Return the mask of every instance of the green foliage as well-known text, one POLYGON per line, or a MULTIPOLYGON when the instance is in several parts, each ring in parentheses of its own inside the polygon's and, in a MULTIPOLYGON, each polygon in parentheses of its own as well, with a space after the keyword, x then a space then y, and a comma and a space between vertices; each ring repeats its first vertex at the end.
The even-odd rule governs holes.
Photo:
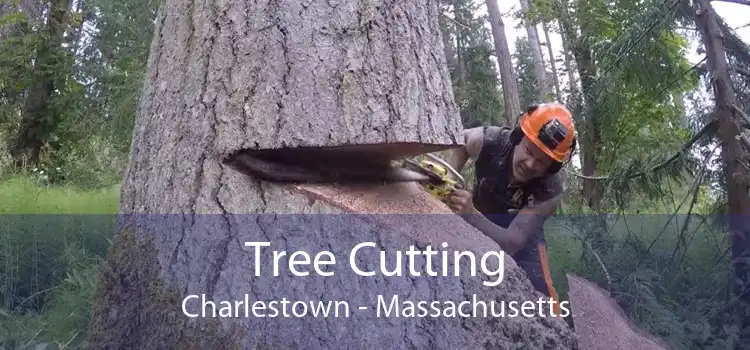
POLYGON ((76 3, 83 8, 69 8, 61 28, 68 33, 61 45, 56 40, 56 33, 44 25, 46 18, 34 18, 32 23, 24 12, 13 12, 1 18, 3 35, 0 45, 0 139, 6 145, 16 137, 17 126, 23 116, 27 90, 33 86, 35 80, 46 76, 54 85, 52 94, 45 97, 42 117, 46 124, 40 162, 36 167, 17 168, 8 164, 7 149, 3 148, 0 166, 0 213, 4 214, 1 234, 3 264, 0 268, 0 287, 1 307, 0 348, 23 348, 45 346, 49 348, 82 348, 88 326, 95 271, 109 244, 108 240, 113 228, 110 216, 24 215, 29 214, 112 214, 118 211, 119 189, 111 184, 119 182, 124 166, 146 66, 158 1, 125 1, 94 0, 76 3), (85 32, 88 36, 85 41, 80 35, 85 32))
POLYGON ((492 49, 486 46, 464 48, 463 55, 466 60, 466 66, 467 78, 465 84, 456 88, 458 97, 464 100, 462 115, 468 116, 463 119, 463 125, 468 128, 478 126, 485 124, 495 124, 500 122, 499 118, 502 110, 502 103, 500 97, 500 93, 497 88, 498 80, 496 71, 492 65, 491 59, 492 49))
POLYGON ((1 339, 0 344, 17 348, 27 348, 33 346, 47 346, 47 348, 83 348, 91 317, 90 305, 93 292, 96 287, 96 271, 102 257, 93 260, 91 252, 78 248, 66 248, 66 268, 64 278, 50 290, 48 299, 43 314, 31 313, 17 316, 6 322, 6 329, 0 329, 1 339))
POLYGON ((537 83, 531 49, 527 39, 524 37, 516 40, 513 56, 516 62, 515 69, 517 75, 518 81, 519 97, 521 106, 529 106, 540 101, 541 93, 540 84, 537 83))
POLYGON ((481 125, 502 123, 502 116, 503 108, 499 86, 499 80, 493 57, 494 53, 491 34, 485 26, 487 19, 475 15, 484 6, 484 2, 475 0, 460 0, 454 2, 450 8, 461 25, 451 22, 446 22, 444 30, 451 36, 451 42, 455 45, 456 59, 458 66, 451 73, 453 83, 454 97, 461 111, 463 125, 468 128, 481 125))
POLYGON ((690 72, 691 65, 686 58, 687 39, 676 32, 676 8, 674 2, 619 0, 614 3, 600 0, 572 0, 566 9, 560 1, 533 1, 537 7, 530 15, 536 20, 557 19, 568 24, 581 37, 569 38, 579 60, 590 54, 592 62, 577 62, 578 66, 588 68, 592 81, 583 88, 585 123, 579 123, 578 128, 582 152, 596 155, 596 175, 606 175, 610 178, 603 206, 622 205, 630 194, 649 193, 656 195, 662 192, 668 178, 679 180, 683 173, 679 167, 685 163, 682 159, 650 177, 631 178, 630 174, 651 169, 673 155, 691 137, 693 131, 685 121, 689 118, 676 100, 698 87, 698 77, 690 72))
MULTIPOLYGON (((599 253, 611 282, 609 283, 599 264, 586 264, 581 258, 588 249, 581 243, 586 235, 582 230, 593 217, 584 215, 562 216, 550 220, 546 225, 552 275, 562 299, 566 300, 568 291, 565 274, 571 272, 585 277, 608 289, 613 297, 638 326, 659 337, 676 349, 723 349, 737 332, 724 322, 731 305, 731 297, 728 289, 729 271, 729 256, 725 254, 727 234, 709 224, 713 217, 700 215, 640 215, 611 215, 608 220, 609 234, 615 244, 609 254, 599 253)), ((644 212, 664 212, 660 209, 641 206, 644 212)))
POLYGON ((697 76, 693 75, 682 76, 690 67, 684 56, 684 48, 687 44, 685 40, 672 33, 661 33, 658 41, 650 41, 642 47, 647 52, 637 52, 619 62, 626 60, 628 64, 612 73, 612 84, 606 84, 597 117, 601 119, 602 125, 614 125, 614 128, 602 127, 602 136, 605 148, 617 149, 617 153, 607 152, 600 167, 607 170, 619 158, 633 158, 639 155, 650 155, 653 150, 673 152, 693 134, 682 122, 684 114, 671 101, 674 95, 680 96, 685 92, 697 86, 697 76))
MULTIPOLYGON (((56 43, 56 33, 44 26, 32 28, 23 12, 14 12, 2 18, 2 22, 14 24, 0 43, 0 106, 0 134, 3 142, 8 143, 16 138, 20 118, 37 118, 45 123, 38 123, 32 134, 22 135, 24 139, 40 138, 43 142, 40 163, 32 165, 50 175, 53 169, 64 169, 60 176, 47 176, 50 183, 68 183, 84 187, 106 187, 119 180, 123 169, 122 161, 127 154, 145 71, 159 0, 139 0, 125 1, 95 0, 83 2, 83 8, 69 8, 61 29, 73 34, 65 37, 64 46, 56 43), (34 80, 46 76, 54 85, 53 93, 44 99, 42 112, 37 116, 24 113, 25 91, 33 86, 34 80), (84 32, 89 36, 84 41, 81 36, 84 32)), ((6 171, 29 172, 31 168, 21 169, 5 169, 6 171)))
MULTIPOLYGON (((88 105, 96 113, 97 119, 94 124, 98 127, 102 135, 111 141, 112 149, 123 154, 130 147, 131 132, 138 109, 139 97, 146 71, 147 60, 152 39, 157 10, 160 3, 158 0, 130 0, 126 2, 106 0, 94 0, 86 4, 100 13, 95 24, 98 34, 91 45, 83 54, 87 66, 86 70, 93 80, 89 87, 88 105)), ((91 120, 85 120, 81 122, 91 126, 91 120)))
POLYGON ((85 338, 90 318, 90 303, 95 283, 95 273, 109 246, 109 239, 114 229, 113 214, 118 211, 119 188, 115 187, 104 190, 82 191, 71 188, 46 187, 33 178, 13 177, 0 183, 0 211, 2 223, 0 233, 0 257, 4 262, 0 268, 0 347, 24 349, 43 344, 57 348, 69 347, 79 348, 85 338), (83 215, 79 214, 106 214, 102 215, 83 215))
MULTIPOLYGON (((14 125, 18 120, 18 114, 24 101, 24 90, 31 84, 34 68, 31 60, 29 59, 43 42, 40 36, 34 32, 10 31, 0 42, 0 107, 0 128, 5 133, 12 133, 15 129, 14 125)), ((18 12, 4 16, 0 20, 8 23, 8 28, 25 27, 26 17, 23 13, 18 12)))
MULTIPOLYGON (((620 216, 603 226, 589 225, 573 220, 568 229, 572 234, 559 235, 560 230, 553 228, 548 236, 555 281, 564 285, 564 272, 575 272, 607 286, 629 315, 642 327, 680 349, 721 349, 731 345, 738 333, 735 324, 729 319, 731 270, 726 252, 729 242, 721 221, 695 214, 715 212, 714 208, 723 201, 721 178, 712 169, 704 170, 710 156, 682 156, 668 162, 705 123, 708 106, 701 101, 690 115, 676 99, 690 96, 699 87, 699 77, 686 58, 687 39, 677 33, 678 18, 684 14, 674 1, 535 0, 525 19, 533 22, 557 20, 566 23, 578 37, 569 38, 571 47, 577 51, 578 69, 587 68, 594 83, 584 87, 584 119, 591 123, 579 123, 580 136, 598 135, 597 143, 587 145, 584 151, 596 154, 596 175, 608 175, 605 185, 605 201, 617 206, 620 211, 641 215, 620 216), (591 252, 580 241, 594 242, 603 236, 612 247, 599 252, 612 280, 610 286, 600 268, 585 257, 591 252), (689 221, 685 215, 671 216, 673 212, 692 213, 689 221), (660 214, 649 218, 645 213, 660 214), (582 61, 588 54, 591 62, 582 61)), ((580 210, 576 192, 565 196, 566 210, 580 210)), ((746 91, 743 79, 738 73, 735 77, 738 95, 746 91)), ((571 191, 580 188, 581 179, 568 179, 571 191)), ((737 62, 749 51, 740 49, 730 56, 737 62)), ((726 41, 746 48, 729 36, 726 41)), ((711 143, 701 139, 698 144, 704 148, 711 143)))

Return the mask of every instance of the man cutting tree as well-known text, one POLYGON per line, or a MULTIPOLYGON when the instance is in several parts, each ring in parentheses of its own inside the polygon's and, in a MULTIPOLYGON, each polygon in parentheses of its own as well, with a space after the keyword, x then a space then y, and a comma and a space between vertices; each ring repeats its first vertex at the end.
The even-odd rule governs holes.
POLYGON ((526 272, 534 287, 547 296, 559 301, 550 276, 543 227, 544 221, 557 210, 561 201, 563 185, 557 174, 574 150, 576 142, 574 126, 570 112, 558 102, 532 106, 522 115, 516 128, 489 126, 464 130, 465 145, 453 153, 449 160, 450 165, 460 172, 469 157, 475 161, 476 185, 472 193, 462 189, 455 190, 447 203, 453 211, 461 215, 471 224, 498 243, 526 272))

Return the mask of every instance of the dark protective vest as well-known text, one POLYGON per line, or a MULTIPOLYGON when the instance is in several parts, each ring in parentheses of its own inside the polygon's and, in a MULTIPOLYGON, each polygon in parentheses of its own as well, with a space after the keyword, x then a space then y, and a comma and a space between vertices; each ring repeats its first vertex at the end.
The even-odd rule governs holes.
MULTIPOLYGON (((536 196, 536 200, 543 201, 557 194, 561 189, 555 175, 551 175, 537 179, 519 187, 513 187, 509 186, 512 175, 512 159, 514 146, 510 140, 511 129, 506 127, 489 126, 484 128, 484 138, 482 148, 475 162, 475 173, 476 185, 473 192, 473 199, 475 207, 496 225, 507 228, 515 217, 515 213, 508 213, 508 209, 521 209, 529 203, 530 197, 536 196)), ((547 296, 554 292, 544 275, 548 275, 544 234, 542 229, 526 242, 525 246, 513 255, 514 260, 524 269, 535 288, 547 296)))

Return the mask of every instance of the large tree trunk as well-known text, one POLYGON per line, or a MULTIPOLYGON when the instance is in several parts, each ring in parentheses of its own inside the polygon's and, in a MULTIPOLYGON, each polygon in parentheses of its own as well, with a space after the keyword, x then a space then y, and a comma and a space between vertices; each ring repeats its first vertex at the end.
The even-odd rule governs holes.
MULTIPOLYGON (((573 336, 562 320, 536 317, 418 318, 375 316, 380 294, 388 305, 394 295, 403 300, 467 301, 538 301, 539 295, 512 260, 504 258, 504 283, 492 288, 481 284, 490 277, 473 277, 464 258, 459 277, 425 277, 421 258, 414 267, 422 276, 409 276, 410 266, 403 259, 405 276, 358 276, 349 265, 349 252, 359 243, 376 242, 379 248, 364 248, 355 263, 370 270, 379 268, 378 251, 384 249, 386 268, 394 267, 396 252, 428 245, 475 252, 498 251, 499 247, 455 215, 365 216, 304 214, 369 213, 450 213, 448 208, 422 191, 416 183, 354 187, 326 185, 284 185, 245 176, 221 164, 222 156, 245 148, 277 150, 297 146, 359 145, 362 153, 391 149, 390 158, 451 147, 458 144, 461 126, 451 91, 434 2, 408 1, 343 2, 332 8, 327 2, 277 2, 270 6, 241 1, 217 3, 168 1, 160 14, 151 51, 141 109, 136 122, 129 167, 122 186, 121 213, 141 216, 124 216, 112 250, 103 269, 93 311, 90 339, 92 348, 162 349, 167 348, 272 348, 335 349, 430 347, 446 348, 513 347, 522 342, 533 348, 573 348, 573 336), (348 301, 351 317, 257 317, 252 314, 274 312, 254 302, 284 299, 304 301, 348 301), (293 276, 285 262, 295 250, 313 255, 326 249, 335 255, 335 265, 322 268, 336 273, 325 278, 310 267, 292 267, 312 273, 305 277, 293 276), (236 318, 203 317, 189 318, 184 312, 200 312, 201 299, 185 299, 192 294, 214 301, 244 301, 236 318), (243 242, 271 242, 261 253, 261 276, 255 276, 255 250, 243 242), (278 276, 273 276, 271 250, 287 250, 278 276)), ((347 312, 338 302, 331 311, 347 312)), ((549 313, 548 303, 540 312, 549 313)))
MULTIPOLYGON (((543 101, 548 101, 550 96, 550 86, 546 74, 546 70, 541 49, 541 45, 536 25, 532 24, 525 20, 526 24, 525 26, 534 64, 534 68, 535 78, 540 89, 541 95, 539 98, 543 101)), ((530 6, 528 0, 520 0, 521 7, 524 14, 528 13, 530 6)))
POLYGON ((507 122, 510 126, 514 125, 516 120, 521 113, 520 100, 516 76, 513 71, 511 57, 504 29, 504 24, 500 12, 497 0, 486 0, 486 4, 490 23, 494 40, 494 44, 501 78, 501 83, 503 90, 505 113, 505 117, 507 122))
POLYGON ((405 5, 387 1, 368 5, 329 8, 327 4, 282 3, 277 6, 244 5, 240 2, 229 2, 218 10, 197 2, 187 7, 195 17, 181 19, 176 3, 168 2, 163 27, 186 26, 173 35, 164 30, 152 47, 150 68, 145 89, 141 114, 157 113, 158 118, 140 118, 136 125, 131 154, 131 167, 126 174, 122 200, 124 211, 192 213, 220 210, 216 203, 199 200, 194 208, 179 193, 188 188, 193 191, 219 180, 221 169, 215 158, 243 149, 262 149, 303 146, 333 146, 349 144, 418 143, 425 147, 402 147, 394 157, 452 147, 460 141, 461 125, 446 66, 435 6, 405 5), (162 169, 172 169, 183 163, 192 175, 179 177, 180 182, 172 183, 173 174, 162 169), (150 162, 157 151, 159 167, 139 168, 150 162), (246 11, 254 16, 245 21, 236 20, 246 11), (148 184, 149 191, 135 191, 143 184, 148 184), (172 209, 161 203, 175 203, 172 209), (146 208, 140 206, 157 199, 146 208), (300 11, 308 16, 299 18, 300 11), (153 144, 152 137, 161 141, 153 144))
POLYGON ((734 272, 733 285, 736 297, 743 305, 735 305, 737 323, 741 330, 739 344, 750 344, 750 262, 750 222, 746 219, 750 211, 750 171, 741 163, 749 161, 748 150, 743 148, 739 138, 742 134, 742 119, 737 109, 737 102, 731 83, 724 45, 722 41, 723 35, 717 21, 717 16, 708 0, 698 0, 696 8, 697 19, 696 24, 701 34, 707 57, 707 64, 711 74, 712 88, 715 99, 716 111, 715 115, 718 122, 718 136, 723 146, 721 155, 724 166, 725 185, 728 198, 729 229, 732 237, 731 246, 734 272))

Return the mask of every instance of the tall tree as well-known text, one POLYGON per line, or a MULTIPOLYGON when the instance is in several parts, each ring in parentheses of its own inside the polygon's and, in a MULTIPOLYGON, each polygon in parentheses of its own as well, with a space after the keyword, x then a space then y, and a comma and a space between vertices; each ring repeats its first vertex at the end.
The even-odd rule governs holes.
POLYGON ((532 55, 532 51, 529 42, 526 38, 520 38, 516 40, 514 54, 513 54, 516 63, 515 68, 518 78, 519 94, 521 105, 528 106, 535 103, 539 103, 542 94, 541 87, 537 82, 537 78, 535 70, 535 66, 532 55))
POLYGON ((491 57, 493 52, 491 35, 486 27, 486 18, 476 15, 481 4, 474 0, 455 0, 454 5, 455 17, 461 20, 453 23, 451 30, 461 39, 461 43, 455 48, 461 58, 459 74, 454 71, 453 78, 454 95, 459 106, 462 118, 462 124, 466 128, 490 124, 501 125, 505 123, 502 113, 502 104, 497 76, 497 71, 491 57))
MULTIPOLYGON (((243 1, 217 3, 169 1, 162 9, 157 21, 140 110, 135 123, 130 162, 121 191, 122 226, 102 273, 93 313, 90 338, 92 348, 210 347, 215 348, 360 348, 375 344, 390 344, 395 347, 432 345, 448 348, 491 346, 504 348, 516 346, 573 348, 573 335, 560 318, 498 318, 508 331, 497 333, 498 317, 477 317, 471 328, 446 316, 424 324, 411 318, 375 318, 377 295, 446 300, 473 294, 484 300, 539 300, 522 271, 507 258, 502 285, 489 289, 461 263, 461 277, 430 278, 403 276, 358 276, 339 255, 333 275, 291 276, 285 264, 280 275, 273 277, 271 250, 345 253, 361 242, 379 242, 380 249, 362 249, 358 266, 377 269, 379 253, 383 253, 385 266, 394 266, 394 251, 446 242, 451 248, 481 252, 500 249, 456 215, 430 216, 421 225, 413 215, 406 220, 391 216, 355 219, 352 215, 304 216, 313 213, 451 212, 412 183, 372 187, 280 184, 263 177, 244 176, 221 161, 241 151, 257 165, 282 159, 282 168, 306 161, 324 162, 324 148, 345 145, 338 155, 355 155, 349 162, 362 162, 454 147, 460 142, 461 127, 442 50, 437 5, 433 2, 350 2, 333 7, 323 2, 284 2, 270 6, 243 1), (270 309, 260 310, 255 302, 285 299, 303 300, 345 300, 351 302, 352 318, 253 317, 251 312, 274 313, 270 309), (250 318, 189 318, 184 312, 200 311, 200 299, 184 299, 191 294, 218 301, 251 299, 250 318), (271 242, 258 259, 247 241, 271 242), (253 276, 255 258, 262 262, 262 276, 253 276), (421 229, 452 234, 424 235, 421 229)), ((296 314, 303 308, 295 303, 293 309, 296 314)))
POLYGON ((446 59, 449 72, 453 73, 456 68, 455 48, 455 43, 452 35, 451 26, 448 22, 446 12, 449 12, 448 9, 453 7, 448 1, 444 0, 439 1, 441 12, 439 24, 443 40, 444 52, 446 59))
POLYGON ((555 97, 558 102, 563 102, 562 91, 560 85, 557 66, 557 62, 549 35, 550 29, 548 23, 542 23, 542 26, 545 38, 545 45, 547 48, 550 59, 550 64, 552 81, 555 93, 555 97))
POLYGON ((494 46, 499 67, 504 100, 505 116, 508 125, 514 125, 517 118, 521 113, 520 101, 516 76, 513 71, 511 57, 505 32, 505 28, 499 8, 497 0, 486 0, 487 10, 494 40, 494 46))
POLYGON ((71 0, 52 0, 50 4, 42 37, 44 41, 38 48, 35 59, 33 74, 25 98, 20 125, 10 147, 11 154, 18 165, 26 163, 33 165, 38 165, 41 150, 45 143, 52 141, 51 136, 60 118, 59 111, 53 107, 55 91, 60 91, 65 84, 64 72, 68 70, 61 70, 61 62, 65 62, 67 54, 63 47, 64 35, 70 20, 71 0))
POLYGON ((56 79, 56 73, 60 73, 59 62, 63 61, 65 53, 62 46, 71 4, 66 0, 55 0, 50 2, 50 6, 41 37, 43 41, 37 48, 37 52, 34 62, 34 69, 26 92, 22 109, 20 125, 10 146, 11 154, 18 165, 26 163, 36 165, 39 161, 39 155, 45 143, 49 141, 56 123, 60 118, 52 104, 60 77, 56 79))
MULTIPOLYGON (((565 40, 571 45, 570 49, 575 60, 581 82, 582 99, 575 101, 573 109, 578 115, 577 119, 583 121, 579 139, 582 158, 582 168, 583 175, 591 177, 596 172, 598 160, 597 155, 601 153, 602 149, 600 125, 596 111, 595 87, 594 83, 597 72, 593 57, 593 50, 591 46, 592 28, 582 18, 586 14, 577 14, 577 22, 568 9, 567 1, 560 1, 555 7, 559 14, 559 18, 565 40), (576 25, 580 20, 579 29, 576 31, 576 25), (580 29, 581 36, 577 34, 580 29)), ((603 195, 600 183, 595 180, 585 179, 583 183, 583 191, 588 207, 598 212, 602 210, 601 203, 603 195)))
POLYGON ((711 87, 715 100, 715 119, 718 123, 718 136, 722 145, 721 155, 727 196, 727 209, 729 216, 729 231, 731 235, 731 251, 734 273, 734 293, 743 305, 737 308, 737 324, 741 326, 741 337, 740 344, 746 345, 750 343, 750 262, 750 222, 746 217, 750 211, 750 170, 747 166, 750 162, 750 141, 741 126, 745 122, 738 104, 733 88, 723 40, 730 33, 723 33, 718 23, 716 13, 708 0, 698 0, 695 7, 696 23, 701 35, 706 54, 706 59, 712 83, 711 87))
POLYGON ((537 24, 529 14, 531 9, 531 7, 528 0, 520 0, 522 22, 526 29, 529 47, 531 52, 534 66, 535 78, 540 87, 541 94, 539 98, 544 101, 549 101, 550 87, 548 83, 547 74, 541 49, 541 45, 536 24, 537 24))
MULTIPOLYGON (((88 103, 95 117, 85 119, 85 123, 89 125, 89 130, 98 130, 95 135, 105 137, 115 152, 127 153, 130 143, 134 120, 137 112, 141 89, 146 72, 146 65, 150 47, 150 41, 153 36, 153 24, 156 19, 159 0, 130 0, 126 2, 105 0, 88 0, 87 4, 91 13, 98 13, 90 25, 97 33, 80 59, 85 62, 87 76, 90 82, 87 86, 88 103)), ((88 138, 91 134, 69 136, 72 138, 88 138)))
MULTIPOLYGON (((567 36, 561 35, 562 48, 565 70, 568 76, 568 98, 566 101, 567 104, 572 106, 580 99, 580 95, 578 93, 579 89, 579 85, 576 76, 576 69, 574 65, 574 60, 571 52, 569 40, 567 36)), ((576 113, 576 115, 580 115, 580 113, 576 113)))

